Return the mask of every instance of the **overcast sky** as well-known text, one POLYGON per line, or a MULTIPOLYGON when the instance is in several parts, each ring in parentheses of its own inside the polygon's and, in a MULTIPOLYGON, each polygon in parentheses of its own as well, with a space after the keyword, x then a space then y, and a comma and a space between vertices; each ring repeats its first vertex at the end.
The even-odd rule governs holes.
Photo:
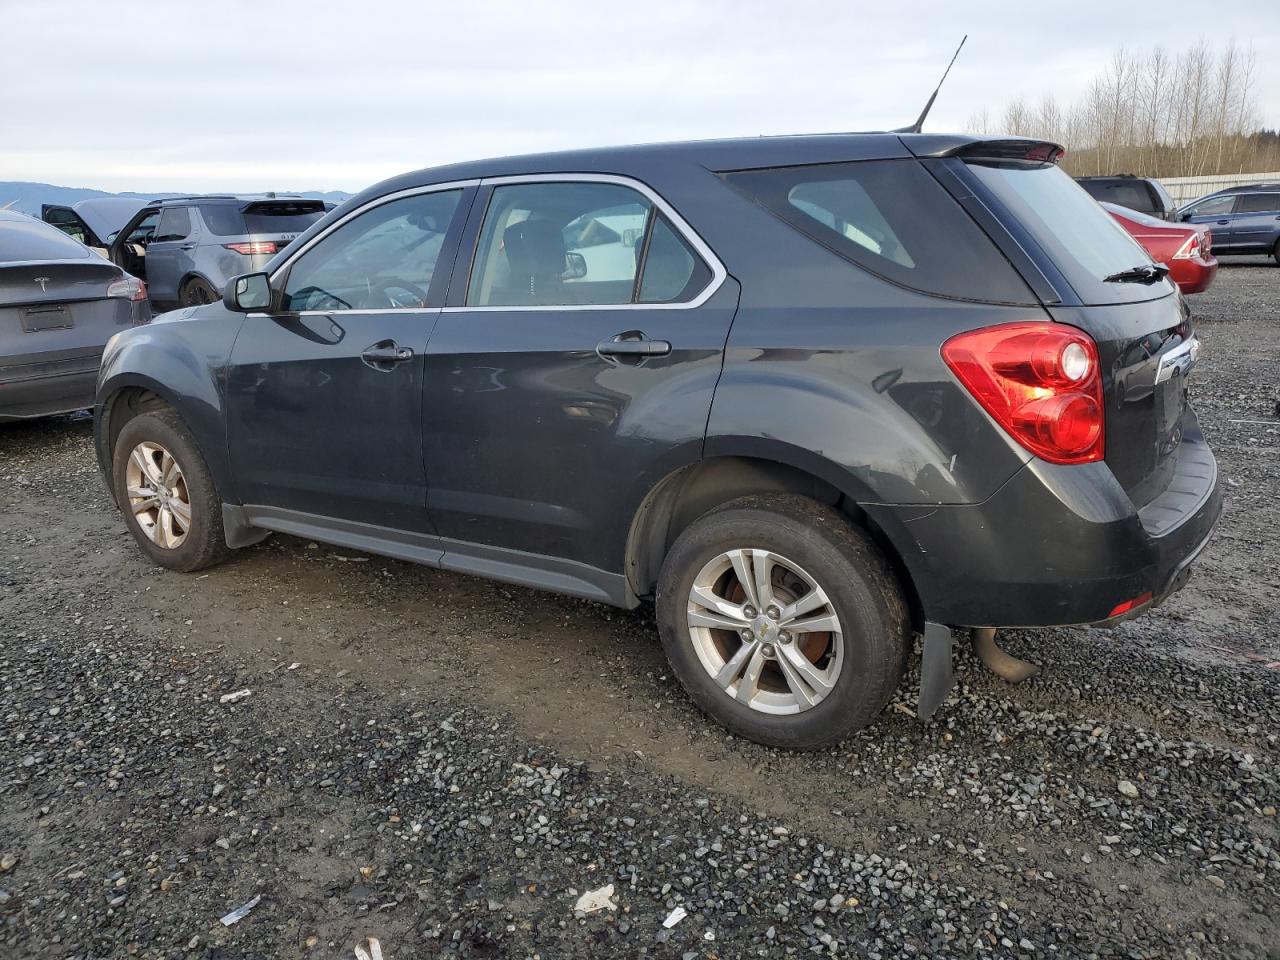
POLYGON ((1252 43, 1257 55, 1257 87, 1264 124, 1280 127, 1280 4, 1275 0, 1124 2, 864 2, 640 0, 631 2, 549 3, 496 0, 442 3, 405 0, 213 0, 207 3, 117 0, 0 0, 0 180, 33 180, 114 190, 358 189, 398 172, 457 160, 590 145, 726 136, 889 128, 913 121, 963 33, 971 36, 930 117, 928 130, 955 130, 984 106, 997 116, 1010 96, 1076 98, 1121 43, 1140 50, 1159 42, 1176 53, 1201 37, 1252 43))

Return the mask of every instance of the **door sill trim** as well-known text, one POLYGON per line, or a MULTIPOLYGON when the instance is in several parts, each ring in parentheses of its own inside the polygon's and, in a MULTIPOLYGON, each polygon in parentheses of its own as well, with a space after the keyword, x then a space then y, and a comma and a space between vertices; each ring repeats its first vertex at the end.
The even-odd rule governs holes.
POLYGON ((248 524, 256 527, 442 569, 568 595, 626 608, 637 607, 638 601, 631 592, 625 576, 612 573, 572 560, 450 539, 359 522, 263 505, 244 505, 241 512, 248 524))

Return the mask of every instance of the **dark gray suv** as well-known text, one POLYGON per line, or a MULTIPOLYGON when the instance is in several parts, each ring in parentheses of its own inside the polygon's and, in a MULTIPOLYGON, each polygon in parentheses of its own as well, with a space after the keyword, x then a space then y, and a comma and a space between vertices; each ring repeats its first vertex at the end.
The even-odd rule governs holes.
POLYGON ((152 303, 161 308, 209 303, 219 299, 228 279, 261 268, 296 237, 321 218, 332 204, 281 194, 243 196, 219 195, 169 198, 148 203, 116 234, 108 250, 109 259, 146 282, 152 303))
POLYGON ((276 531, 629 607, 654 599, 661 638, 676 673, 695 702, 742 736, 790 748, 826 745, 871 722, 895 692, 917 632, 924 634, 922 715, 935 708, 951 685, 951 628, 1111 623, 1144 612, 1181 586, 1220 513, 1216 468, 1186 395, 1198 344, 1175 288, 1126 233, 1056 165, 1061 148, 1038 141, 889 133, 762 138, 621 148, 467 163, 409 174, 372 187, 304 233, 260 272, 235 279, 219 303, 169 314, 110 343, 99 384, 95 445, 109 487, 142 551, 171 570, 199 570, 276 531))

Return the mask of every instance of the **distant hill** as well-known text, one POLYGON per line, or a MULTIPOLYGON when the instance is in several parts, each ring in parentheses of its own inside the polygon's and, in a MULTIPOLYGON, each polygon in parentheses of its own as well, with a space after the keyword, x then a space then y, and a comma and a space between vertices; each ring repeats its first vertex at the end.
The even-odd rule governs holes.
MULTIPOLYGON (((8 205, 13 209, 39 217, 42 204, 60 204, 69 205, 84 199, 106 197, 126 197, 148 199, 190 195, 220 191, 194 191, 189 194, 173 192, 129 192, 115 193, 91 188, 69 187, 36 182, 0 181, 0 209, 8 205)), ((303 197, 321 199, 337 203, 349 198, 352 194, 339 191, 320 192, 312 191, 292 191, 280 190, 279 193, 295 193, 303 197)), ((222 191, 236 193, 250 193, 267 191, 222 191)))

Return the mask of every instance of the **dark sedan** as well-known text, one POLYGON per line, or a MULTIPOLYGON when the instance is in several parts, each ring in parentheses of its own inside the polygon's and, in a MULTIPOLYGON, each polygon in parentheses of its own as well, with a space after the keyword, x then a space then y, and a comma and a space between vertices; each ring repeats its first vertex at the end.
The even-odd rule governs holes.
POLYGON ((68 412, 92 406, 99 364, 107 341, 120 330, 150 321, 151 315, 144 284, 54 227, 14 211, 0 210, 0 422, 68 412))

